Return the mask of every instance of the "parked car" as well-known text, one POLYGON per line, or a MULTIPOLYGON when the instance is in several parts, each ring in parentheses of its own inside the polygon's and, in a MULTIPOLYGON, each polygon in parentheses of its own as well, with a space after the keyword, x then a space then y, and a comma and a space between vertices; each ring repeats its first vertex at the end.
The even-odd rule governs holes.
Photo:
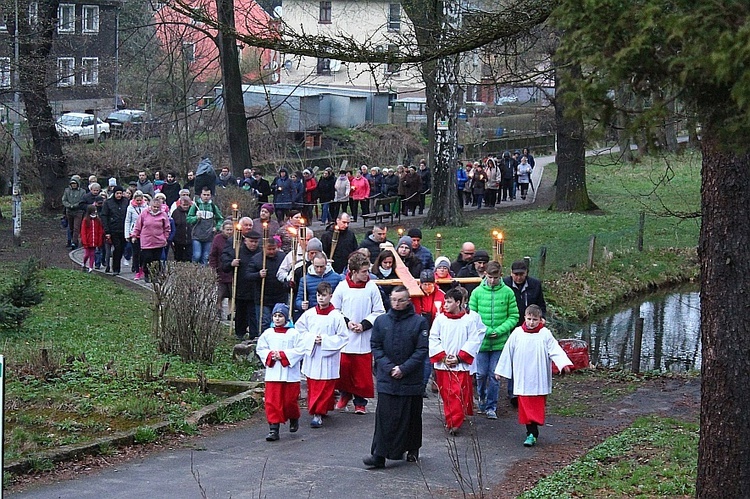
POLYGON ((112 131, 113 137, 125 137, 129 138, 144 137, 154 137, 160 135, 161 121, 154 117, 144 110, 127 109, 123 109, 112 112, 105 120, 110 126, 112 131))
POLYGON ((78 140, 104 140, 110 135, 110 125, 91 114, 71 112, 64 114, 56 121, 55 125, 58 133, 63 139, 78 140))

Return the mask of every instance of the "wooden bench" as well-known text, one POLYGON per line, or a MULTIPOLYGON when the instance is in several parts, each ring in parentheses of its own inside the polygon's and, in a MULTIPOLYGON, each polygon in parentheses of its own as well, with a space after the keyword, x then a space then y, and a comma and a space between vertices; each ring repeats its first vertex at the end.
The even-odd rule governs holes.
MULTIPOLYGON (((372 220, 375 222, 383 221, 387 217, 392 225, 394 218, 394 213, 390 210, 393 204, 399 202, 399 197, 393 196, 394 197, 376 198, 374 207, 375 211, 371 213, 362 216, 363 226, 367 227, 368 220, 372 220)), ((400 221, 400 210, 395 215, 400 221)))

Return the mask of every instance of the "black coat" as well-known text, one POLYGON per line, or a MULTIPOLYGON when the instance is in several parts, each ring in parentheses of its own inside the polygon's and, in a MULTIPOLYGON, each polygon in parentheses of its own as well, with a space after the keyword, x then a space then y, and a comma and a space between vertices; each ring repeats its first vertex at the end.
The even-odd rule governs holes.
POLYGON ((415 314, 413 305, 409 303, 406 309, 399 311, 392 309, 377 318, 372 328, 371 343, 372 354, 376 369, 377 392, 401 396, 416 396, 424 393, 423 367, 428 354, 428 347, 429 327, 426 319, 420 315, 415 314), (402 378, 398 379, 391 377, 390 372, 395 366, 399 366, 403 374, 402 378))
POLYGON ((341 274, 347 266, 349 255, 358 249, 358 244, 355 236, 352 230, 348 229, 340 231, 337 245, 335 249, 335 255, 330 253, 333 237, 333 226, 327 229, 320 237, 323 249, 326 255, 333 260, 332 266, 334 271, 341 274))
POLYGON ((123 197, 119 201, 113 196, 104 202, 101 212, 101 220, 106 234, 124 234, 124 225, 129 201, 123 197))
MULTIPOLYGON (((287 283, 280 282, 276 277, 277 272, 285 257, 285 253, 279 250, 274 258, 267 257, 266 262, 267 275, 265 279, 264 296, 264 307, 269 305, 272 309, 275 303, 289 303, 289 287, 287 283)), ((262 279, 260 273, 263 267, 263 252, 261 251, 251 258, 248 268, 243 277, 250 280, 255 286, 257 294, 259 302, 262 279)))
POLYGON ((541 281, 537 279, 527 276, 525 283, 520 289, 514 283, 511 276, 503 277, 504 283, 514 291, 516 297, 519 314, 519 321, 517 326, 520 326, 524 321, 525 309, 532 304, 538 305, 542 311, 542 315, 546 317, 546 303, 544 299, 541 281))
MULTIPOLYGON (((236 287, 236 298, 242 300, 257 301, 258 295, 256 288, 256 283, 249 279, 248 275, 252 258, 262 252, 259 248, 251 252, 244 243, 241 243, 239 254, 240 264, 238 271, 238 277, 236 287)), ((233 245, 228 242, 221 255, 221 271, 234 274, 234 268, 231 264, 235 256, 235 251, 233 245)))
POLYGON ((385 191, 387 196, 390 197, 398 195, 399 177, 394 174, 389 174, 384 177, 385 191))
POLYGON ((187 215, 190 209, 184 210, 179 206, 172 212, 172 218, 175 224, 175 230, 173 240, 173 244, 186 245, 192 245, 192 225, 187 223, 187 215))
POLYGON ((317 193, 320 203, 328 203, 333 201, 335 196, 335 186, 336 178, 330 175, 328 177, 322 176, 318 182, 317 193))

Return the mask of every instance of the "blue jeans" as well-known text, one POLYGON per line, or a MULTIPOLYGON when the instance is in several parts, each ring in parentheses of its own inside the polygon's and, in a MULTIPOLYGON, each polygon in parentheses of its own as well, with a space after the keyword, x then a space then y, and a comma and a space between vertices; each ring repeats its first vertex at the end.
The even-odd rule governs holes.
POLYGON ((208 263, 208 259, 211 249, 212 241, 203 242, 195 240, 192 241, 193 247, 192 263, 200 263, 201 265, 205 265, 208 263))
POLYGON ((329 210, 330 204, 331 203, 322 203, 322 207, 321 220, 322 223, 327 223, 331 221, 330 208, 329 210))
POLYGON ((476 356, 477 366, 477 387, 480 400, 479 405, 479 410, 484 411, 491 410, 496 411, 500 384, 494 377, 494 371, 500 358, 501 350, 496 351, 480 352, 476 356))

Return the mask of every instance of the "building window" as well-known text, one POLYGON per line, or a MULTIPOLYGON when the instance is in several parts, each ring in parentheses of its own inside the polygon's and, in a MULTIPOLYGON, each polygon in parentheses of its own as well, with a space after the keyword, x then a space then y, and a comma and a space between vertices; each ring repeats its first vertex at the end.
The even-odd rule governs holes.
POLYGON ((330 58, 318 58, 317 63, 317 75, 330 76, 331 74, 331 62, 330 58))
POLYGON ((319 23, 326 24, 330 24, 332 21, 332 1, 320 1, 319 23))
POLYGON ((39 9, 38 2, 30 2, 28 9, 28 19, 29 25, 34 26, 38 24, 38 15, 39 9))
POLYGON ((82 8, 82 33, 99 33, 99 7, 97 6, 84 5, 82 8))
POLYGON ((57 29, 58 33, 75 33, 75 4, 60 4, 58 8, 58 25, 57 29))
MULTIPOLYGON (((401 63, 388 63, 386 67, 386 74, 397 75, 400 71, 401 67, 401 63)), ((388 54, 398 56, 399 52, 398 45, 394 44, 388 44, 388 54)))
POLYGON ((398 3, 391 3, 389 6, 388 31, 400 31, 401 25, 401 5, 398 3))
POLYGON ((75 85, 75 59, 69 57, 57 58, 58 69, 57 87, 69 87, 75 85))
POLYGON ((188 64, 194 63, 196 59, 195 46, 195 42, 183 42, 182 47, 183 52, 183 56, 185 60, 188 64))
POLYGON ((6 89, 11 87, 11 59, 8 57, 2 57, 0 60, 0 88, 6 89))
POLYGON ((88 58, 84 57, 81 61, 82 65, 82 85, 86 85, 89 86, 94 85, 98 85, 98 58, 94 57, 88 58))

